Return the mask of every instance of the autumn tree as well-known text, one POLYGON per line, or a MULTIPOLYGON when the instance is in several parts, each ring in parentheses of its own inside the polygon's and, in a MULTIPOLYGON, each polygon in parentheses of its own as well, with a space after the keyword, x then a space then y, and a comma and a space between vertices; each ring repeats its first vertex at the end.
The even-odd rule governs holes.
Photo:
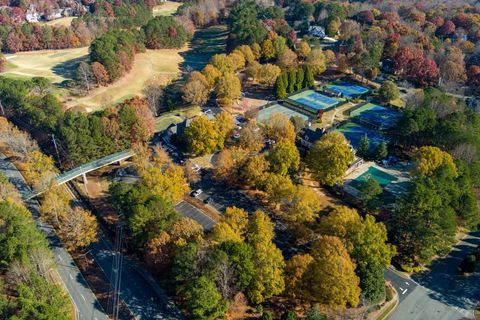
POLYGON ((104 66, 100 63, 98 62, 93 62, 91 65, 92 72, 95 78, 98 85, 101 86, 107 86, 110 81, 110 78, 108 73, 104 66))
POLYGON ((187 81, 183 87, 183 100, 194 105, 203 106, 207 102, 209 95, 209 88, 210 86, 208 81, 204 75, 197 71, 193 71, 189 76, 187 81))
POLYGON ((231 132, 235 127, 235 123, 232 114, 229 113, 225 111, 223 111, 216 115, 214 120, 214 124, 220 135, 225 141, 231 132))
POLYGON ((4 56, 4 55, 0 53, 0 72, 6 71, 5 70, 7 65, 7 61, 4 56))
POLYGON ((92 86, 94 79, 94 75, 91 69, 91 66, 87 63, 82 61, 79 65, 77 69, 76 76, 78 81, 83 89, 87 91, 87 93, 90 93, 90 90, 92 86))
POLYGON ((211 153, 218 149, 223 147, 224 138, 215 126, 215 124, 205 116, 196 117, 186 129, 184 134, 190 151, 194 154, 198 155, 202 155, 211 153))
POLYGON ((270 167, 272 172, 282 175, 287 175, 287 174, 296 172, 298 170, 300 162, 300 155, 298 150, 294 143, 290 141, 286 140, 281 140, 268 152, 267 159, 270 163, 270 167))
POLYGON ((287 48, 277 57, 277 65, 284 70, 296 68, 298 64, 298 59, 296 54, 291 49, 287 48))
POLYGON ((50 156, 45 156, 42 152, 38 151, 32 151, 27 155, 25 175, 26 180, 36 189, 41 190, 48 186, 52 181, 57 174, 58 171, 55 166, 54 161, 50 156))
POLYGON ((264 155, 256 155, 248 158, 245 162, 240 171, 240 177, 244 185, 248 187, 253 187, 257 189, 263 188, 267 176, 266 174, 270 166, 270 164, 266 159, 264 155))
POLYGON ((329 185, 333 185, 336 183, 341 182, 346 171, 353 160, 354 156, 349 144, 342 133, 332 132, 324 135, 313 145, 307 157, 307 164, 315 180, 322 184, 329 185))
POLYGON ((283 139, 293 142, 295 141, 296 134, 295 133, 295 129, 289 118, 283 114, 279 113, 273 113, 263 124, 263 130, 265 134, 268 138, 273 140, 277 142, 281 141, 283 139))
POLYGON ((254 81, 260 84, 268 85, 270 86, 274 84, 277 78, 281 74, 281 69, 277 66, 269 63, 265 64, 261 64, 257 62, 254 62, 248 67, 247 72, 248 75, 253 78, 254 81))
POLYGON ((285 219, 295 224, 300 224, 304 223, 313 222, 318 216, 320 210, 322 206, 322 202, 319 196, 312 188, 305 186, 296 186, 295 191, 291 199, 291 200, 285 202, 282 208, 285 213, 285 219))
POLYGON ((160 196, 169 202, 174 203, 183 197, 190 189, 183 170, 180 166, 174 165, 170 165, 165 168, 153 167, 146 170, 141 176, 141 185, 149 189, 152 194, 160 196))
POLYGON ((249 225, 247 233, 247 242, 254 248, 254 263, 256 272, 253 274, 253 278, 251 283, 247 290, 247 294, 253 303, 260 303, 273 296, 283 292, 285 285, 283 275, 285 264, 281 251, 277 248, 273 242, 274 232, 274 228, 273 224, 265 213, 257 211, 253 216, 249 225))
POLYGON ((277 205, 284 201, 286 201, 292 197, 295 189, 290 177, 277 174, 270 172, 264 176, 263 188, 267 195, 268 200, 273 203, 277 205))
POLYGON ((326 66, 325 57, 321 48, 316 48, 312 49, 308 56, 307 55, 306 63, 311 66, 313 73, 316 75, 323 73, 326 69, 326 66))
POLYGON ((224 218, 218 223, 214 227, 211 235, 211 239, 216 242, 233 241, 240 242, 244 240, 247 228, 248 222, 248 215, 246 211, 240 208, 234 207, 227 207, 224 218))
POLYGON ((297 53, 300 58, 305 59, 309 56, 312 50, 308 42, 303 40, 298 44, 297 53))
POLYGON ((226 148, 220 151, 217 156, 215 162, 215 166, 213 172, 213 176, 215 180, 227 182, 234 184, 238 179, 238 174, 237 170, 244 160, 248 152, 240 147, 234 147, 230 148, 226 148))
POLYGON ((218 101, 222 106, 227 107, 231 107, 236 99, 239 99, 241 96, 241 84, 239 78, 233 73, 226 73, 219 78, 216 88, 216 92, 218 101))
POLYGON ((422 175, 426 176, 430 176, 438 169, 442 166, 448 166, 452 172, 457 173, 457 169, 450 154, 444 151, 437 147, 425 146, 420 148, 415 152, 414 159, 414 171, 422 175))
POLYGON ((290 296, 294 298, 299 295, 299 289, 302 284, 302 278, 304 274, 308 269, 310 265, 314 259, 310 254, 297 254, 292 257, 286 262, 285 275, 285 292, 290 296))
POLYGON ((265 138, 256 121, 250 121, 243 127, 239 142, 240 147, 251 152, 257 152, 261 150, 265 144, 265 138))
POLYGON ((80 207, 76 207, 72 209, 61 223, 58 233, 63 243, 68 250, 73 250, 86 247, 97 240, 98 234, 98 224, 96 218, 91 213, 80 207))
POLYGON ((222 75, 222 72, 216 67, 211 64, 207 64, 202 71, 202 73, 207 81, 209 85, 209 88, 214 88, 218 80, 222 75))
POLYGON ((360 286, 367 300, 371 302, 376 302, 384 297, 384 282, 383 269, 390 265, 391 260, 396 252, 395 247, 387 243, 387 231, 385 225, 380 222, 376 222, 374 216, 368 215, 363 219, 355 209, 351 209, 347 207, 338 207, 327 216, 321 219, 320 230, 322 233, 340 238, 351 256, 356 262, 356 273, 360 278, 360 286))
POLYGON ((314 260, 309 265, 302 277, 301 287, 300 291, 304 297, 335 308, 344 308, 348 305, 354 307, 359 303, 360 294, 359 279, 355 273, 355 264, 349 255, 343 243, 339 238, 332 236, 321 236, 314 244, 310 253, 314 260))

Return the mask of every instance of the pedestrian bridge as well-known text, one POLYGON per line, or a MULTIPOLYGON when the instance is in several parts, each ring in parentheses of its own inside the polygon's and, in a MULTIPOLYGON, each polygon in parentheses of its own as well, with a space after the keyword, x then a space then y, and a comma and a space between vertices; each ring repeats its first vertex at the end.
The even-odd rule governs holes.
MULTIPOLYGON (((56 176, 55 180, 59 186, 81 176, 84 176, 88 173, 109 165, 120 161, 128 159, 134 156, 134 152, 131 150, 125 150, 101 158, 82 165, 68 171, 62 173, 56 176)), ((31 199, 41 194, 44 190, 39 191, 33 191, 26 199, 31 199)))

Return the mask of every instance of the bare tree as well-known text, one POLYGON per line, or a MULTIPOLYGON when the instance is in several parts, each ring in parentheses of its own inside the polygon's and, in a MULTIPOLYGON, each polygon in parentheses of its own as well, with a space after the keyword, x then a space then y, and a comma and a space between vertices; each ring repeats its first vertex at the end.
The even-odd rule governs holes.
POLYGON ((161 99, 163 96, 163 85, 158 80, 154 79, 151 79, 147 84, 144 89, 144 93, 146 100, 147 98, 148 105, 153 115, 156 117, 159 115, 159 112, 161 104, 161 99))
POLYGON ((92 72, 91 68, 89 64, 85 62, 81 62, 77 70, 77 77, 83 88, 87 90, 88 93, 90 93, 91 84, 94 83, 94 76, 92 72))

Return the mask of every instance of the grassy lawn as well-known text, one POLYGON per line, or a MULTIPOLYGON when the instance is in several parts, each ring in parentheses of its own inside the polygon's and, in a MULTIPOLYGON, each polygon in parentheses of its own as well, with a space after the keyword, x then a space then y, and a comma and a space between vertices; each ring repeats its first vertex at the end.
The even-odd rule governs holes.
POLYGON ((166 116, 161 116, 156 119, 155 127, 155 131, 158 132, 166 130, 171 124, 176 124, 182 122, 183 120, 180 116, 174 115, 164 115, 166 116))
POLYGON ((164 84, 168 83, 180 74, 179 64, 183 61, 181 55, 179 54, 180 50, 170 49, 162 49, 160 50, 150 50, 136 55, 133 67, 131 71, 116 82, 108 86, 95 89, 88 96, 70 99, 66 103, 68 107, 80 107, 88 112, 98 110, 105 106, 117 104, 136 95, 142 95, 142 91, 146 82, 153 78, 164 84))
POLYGON ((63 26, 67 27, 71 25, 71 22, 77 17, 63 17, 58 19, 57 19, 46 22, 40 22, 40 24, 52 26, 63 26))
POLYGON ((42 50, 38 51, 22 52, 11 55, 6 55, 8 62, 6 70, 3 74, 10 77, 22 79, 38 76, 44 77, 50 80, 54 83, 60 83, 68 79, 71 79, 80 61, 88 59, 88 47, 60 50, 42 50))
POLYGON ((202 69, 208 62, 213 55, 219 53, 224 53, 226 48, 226 42, 228 35, 228 27, 225 25, 217 25, 219 26, 214 26, 204 29, 196 31, 189 47, 189 50, 182 54, 185 61, 183 66, 198 70, 202 69))
POLYGON ((163 3, 154 7, 153 10, 153 15, 154 17, 159 16, 169 16, 175 13, 176 12, 178 7, 182 5, 183 4, 179 2, 167 1, 163 3))

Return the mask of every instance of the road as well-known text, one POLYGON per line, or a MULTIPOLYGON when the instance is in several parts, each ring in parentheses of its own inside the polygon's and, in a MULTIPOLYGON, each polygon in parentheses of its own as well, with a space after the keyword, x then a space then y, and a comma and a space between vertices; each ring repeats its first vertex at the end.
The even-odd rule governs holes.
POLYGON ((173 207, 184 216, 192 219, 202 225, 204 230, 208 231, 212 229, 216 222, 210 217, 194 206, 187 202, 182 200, 173 207))
MULTIPOLYGON (((30 200, 25 203, 30 210, 38 228, 45 233, 50 244, 50 247, 53 253, 58 267, 57 269, 61 279, 75 306, 77 315, 77 319, 81 320, 85 319, 96 320, 109 319, 104 311, 71 257, 67 251, 62 246, 52 227, 39 221, 39 203, 34 200, 30 200)), ((0 154, 0 170, 4 172, 9 179, 17 188, 23 196, 28 196, 31 191, 23 177, 14 165, 6 159, 4 155, 0 154)))
MULTIPOLYGON (((474 247, 480 245, 480 232, 476 232, 470 234, 456 245, 447 257, 440 259, 433 265, 429 271, 422 274, 416 275, 410 280, 406 280, 390 270, 386 273, 386 278, 391 281, 400 295, 400 303, 392 314, 389 319, 393 320, 412 319, 431 320, 442 319, 440 320, 474 319, 473 313, 473 309, 480 299, 480 273, 478 272, 468 277, 463 276, 459 274, 458 267, 459 263, 469 254, 474 247), (407 292, 403 295, 400 289, 402 282, 408 281, 410 285, 407 292)), ((402 288, 406 288, 405 284, 402 288)))

